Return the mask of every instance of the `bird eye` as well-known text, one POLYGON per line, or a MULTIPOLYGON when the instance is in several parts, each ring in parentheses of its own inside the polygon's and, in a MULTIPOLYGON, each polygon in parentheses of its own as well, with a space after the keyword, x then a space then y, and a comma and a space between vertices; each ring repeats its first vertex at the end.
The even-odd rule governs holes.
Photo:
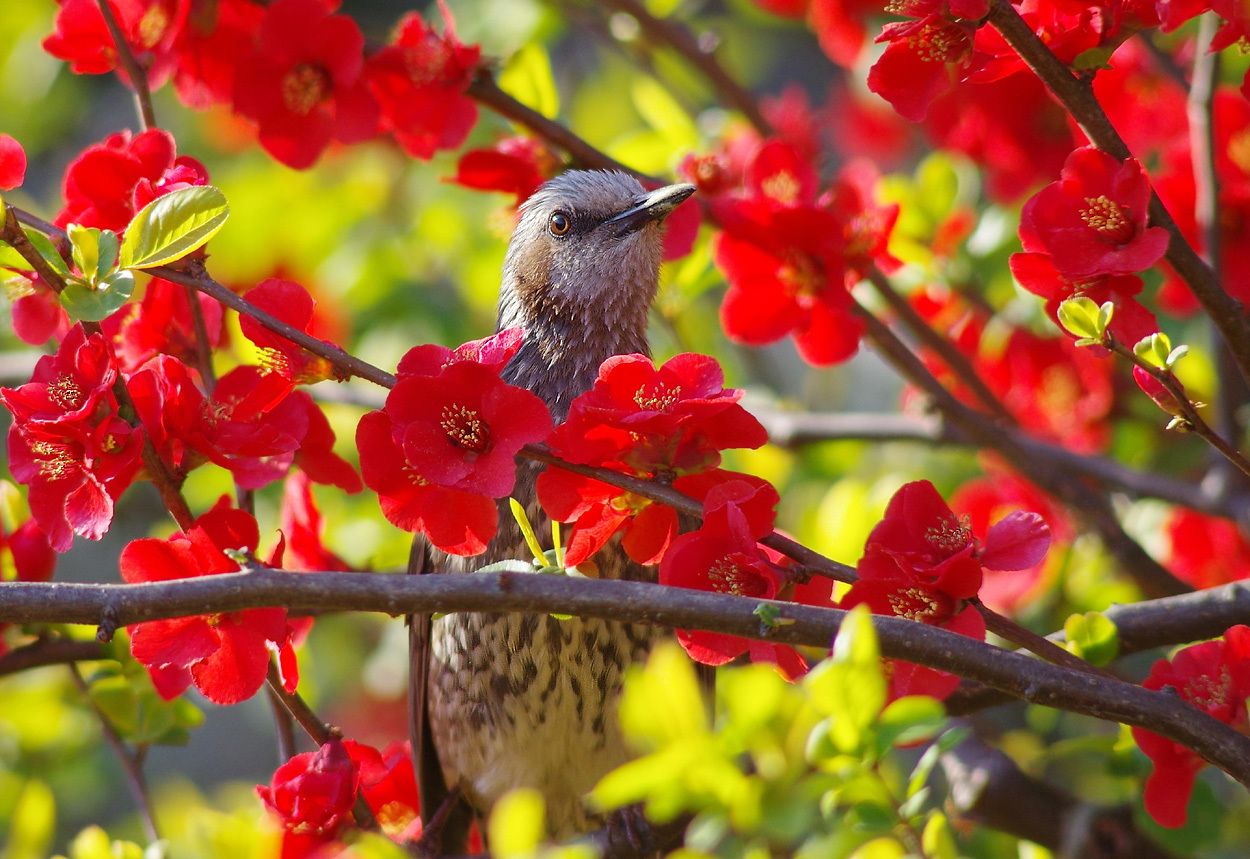
POLYGON ((571 226, 571 222, 568 216, 562 212, 555 212, 550 216, 549 223, 549 231, 554 235, 561 236, 567 233, 571 226))

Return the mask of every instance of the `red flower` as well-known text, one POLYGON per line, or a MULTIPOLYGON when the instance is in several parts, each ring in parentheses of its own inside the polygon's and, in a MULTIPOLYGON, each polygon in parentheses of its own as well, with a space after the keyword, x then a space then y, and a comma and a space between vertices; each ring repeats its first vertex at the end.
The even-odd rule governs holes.
MULTIPOLYGON (((874 613, 901 616, 983 640, 986 630, 982 616, 968 601, 977 594, 982 582, 982 567, 998 570, 1023 570, 1041 561, 1050 545, 1049 529, 1038 514, 1018 511, 1009 514, 988 530, 984 547, 979 546, 968 525, 955 516, 930 482, 918 481, 904 485, 892 498, 882 521, 872 530, 857 568, 859 579, 841 601, 844 608, 866 603, 874 613)), ((895 697, 918 693, 943 698, 957 687, 959 678, 942 671, 895 662, 891 676, 891 693, 895 697)))
POLYGON ((131 138, 129 130, 112 134, 101 143, 88 147, 67 168, 63 181, 65 206, 54 221, 61 228, 71 223, 123 232, 138 209, 156 197, 181 187, 208 184, 207 170, 190 156, 177 156, 174 138, 167 131, 151 129, 131 138))
POLYGON ((393 439, 393 424, 385 411, 374 411, 362 417, 357 429, 356 441, 360 454, 361 473, 366 486, 378 493, 381 508, 388 521, 406 531, 424 533, 439 550, 458 555, 476 555, 482 553, 497 530, 498 512, 494 501, 482 495, 432 485, 419 476, 405 460, 403 451, 393 439))
MULTIPOLYGON (((606 360, 592 389, 573 400, 567 420, 552 433, 547 442, 567 461, 604 466, 647 479, 664 475, 684 492, 683 479, 718 465, 721 450, 738 447, 757 448, 768 438, 758 421, 737 404, 742 392, 724 388, 720 365, 708 356, 686 353, 674 357, 657 369, 645 355, 615 356, 606 360)), ((656 564, 677 532, 677 517, 672 509, 598 481, 552 467, 537 478, 537 494, 545 510, 556 521, 575 522, 566 561, 575 566, 598 551, 623 526, 626 530, 622 544, 631 558, 641 564, 656 564)))
POLYGON ((276 770, 269 786, 256 786, 256 792, 268 810, 277 817, 284 830, 282 853, 283 859, 312 855, 320 845, 331 843, 350 820, 361 781, 361 769, 342 740, 331 738, 316 751, 296 755, 276 770))
POLYGON ((987 346, 977 358, 976 367, 986 382, 1016 419, 1033 434, 1082 453, 1097 452, 1108 443, 1108 418, 1114 399, 1112 366, 1075 344, 1070 336, 1041 337, 1023 329, 1016 329, 992 351, 987 346))
MULTIPOLYGON (((1246 701, 1250 694, 1250 628, 1239 625, 1229 628, 1222 639, 1200 643, 1181 649, 1171 660, 1161 659, 1155 662, 1148 678, 1141 684, 1147 689, 1168 691, 1242 733, 1250 733, 1246 701)), ((1178 744, 1143 729, 1133 727, 1132 732, 1135 742, 1152 761, 1153 771, 1146 781, 1143 799, 1147 811, 1158 825, 1174 828, 1184 825, 1187 817, 1187 806, 1196 775, 1207 764, 1196 753, 1178 744)))
POLYGON ((1131 345, 1161 329, 1153 313, 1138 302, 1135 296, 1142 290, 1142 280, 1135 275, 1119 275, 1099 277, 1079 282, 1066 278, 1055 268, 1053 257, 1045 253, 1015 253, 1008 260, 1013 277, 1026 290, 1045 299, 1046 312, 1058 324, 1058 308, 1063 301, 1076 296, 1088 297, 1100 306, 1110 300, 1116 309, 1108 329, 1123 343, 1131 345))
POLYGON ((1132 158, 1122 163, 1112 156, 1091 146, 1073 150, 1065 163, 1060 180, 1042 189, 1024 205, 1019 233, 1026 252, 1048 253, 1055 268, 1066 280, 1083 281, 1104 276, 1130 274, 1150 268, 1165 254, 1169 238, 1163 227, 1146 227, 1151 189, 1141 165, 1132 158))
MULTIPOLYGON (((1046 524, 1056 541, 1067 544, 1075 537, 1075 531, 1064 508, 1032 484, 1011 472, 994 468, 985 476, 966 483, 950 497, 950 508, 960 517, 965 518, 974 533, 987 533, 993 525, 1014 511, 1023 510, 1038 514, 1046 524)), ((985 604, 996 610, 1011 613, 1026 605, 1047 583, 1041 578, 1048 566, 1054 571, 1055 566, 1042 559, 1032 566, 1018 570, 983 569, 983 579, 978 595, 985 604)))
POLYGON ((457 148, 464 141, 477 119, 477 105, 465 95, 480 56, 478 45, 466 46, 456 38, 451 13, 441 0, 439 6, 444 22, 444 33, 441 37, 415 13, 409 13, 400 20, 394 42, 369 58, 366 76, 373 93, 381 105, 383 130, 390 130, 407 154, 427 161, 437 150, 457 148))
POLYGON ((730 340, 761 346, 792 333, 801 356, 815 365, 829 365, 854 355, 864 325, 853 313, 847 281, 859 280, 853 268, 848 270, 846 255, 848 238, 854 242, 855 264, 864 265, 867 253, 881 245, 866 221, 849 225, 831 207, 836 205, 854 218, 866 214, 847 193, 817 202, 817 177, 813 168, 792 145, 774 140, 760 146, 747 168, 748 197, 713 202, 713 209, 724 229, 714 245, 715 258, 730 284, 721 309, 721 322, 730 340))
POLYGON ((54 337, 59 341, 65 338, 71 326, 68 315, 60 303, 58 295, 33 271, 23 271, 6 283, 6 291, 12 300, 11 315, 15 334, 26 344, 39 346, 54 337))
POLYGON ((0 389, 0 398, 15 417, 8 436, 10 469, 16 481, 31 487, 29 499, 34 517, 57 551, 67 551, 74 533, 98 540, 111 524, 115 501, 128 486, 141 466, 143 435, 117 416, 118 406, 111 388, 118 374, 103 336, 96 334, 88 338, 80 325, 72 329, 55 354, 38 360, 31 382, 16 389, 0 389))
POLYGON ((401 378, 388 396, 384 410, 391 422, 394 441, 402 448, 406 464, 426 481, 439 486, 500 498, 509 495, 515 483, 515 455, 524 445, 542 440, 551 429, 551 417, 544 403, 533 393, 504 383, 492 369, 470 360, 451 364, 436 375, 401 378))
POLYGON ((1247 578, 1250 574, 1250 544, 1233 521, 1178 507, 1173 509, 1162 527, 1169 543, 1164 561, 1168 568, 1185 582, 1199 589, 1210 588, 1247 578))
MULTIPOLYGON (((269 372, 275 373, 295 384, 310 384, 332 378, 339 379, 346 378, 327 359, 314 355, 291 341, 265 328, 249 315, 244 314, 239 318, 242 333, 261 350, 260 364, 269 372)), ((297 329, 309 334, 314 321, 314 308, 316 303, 306 289, 297 282, 270 277, 249 291, 244 296, 253 304, 297 329)), ((338 350, 337 345, 323 340, 338 350)))
POLYGON ((51 580, 57 561, 57 554, 51 546, 47 537, 34 519, 30 518, 23 522, 9 536, 0 531, 0 547, 7 549, 12 561, 12 570, 17 581, 44 582, 51 580))
MULTIPOLYGON (((708 496, 703 523, 699 530, 676 537, 660 565, 659 580, 661 584, 763 599, 776 599, 784 581, 784 573, 776 561, 780 556, 770 556, 756 540, 771 530, 773 515, 771 504, 763 506, 753 503, 761 490, 747 483, 734 481, 717 488, 708 496)), ((699 630, 678 630, 678 640, 694 660, 707 665, 721 665, 749 652, 752 660, 773 663, 788 680, 806 672, 806 661, 792 647, 699 630)), ((769 501, 776 503, 776 493, 768 486, 769 501)))
POLYGON ((278 0, 267 7, 257 32, 254 50, 241 58, 234 82, 233 109, 258 123, 260 144, 278 161, 296 169, 309 168, 333 139, 349 144, 370 138, 378 131, 379 106, 370 94, 362 76, 364 39, 356 23, 349 16, 331 14, 338 5, 337 0, 278 0))
POLYGON ((453 363, 468 361, 479 363, 498 375, 519 349, 524 337, 521 327, 512 327, 485 338, 467 342, 453 349, 435 344, 424 344, 411 348, 399 361, 395 374, 399 380, 414 376, 428 376, 437 375, 453 363))
POLYGON ((355 569, 323 544, 324 519, 317 507, 312 490, 313 483, 306 474, 300 471, 293 471, 285 481, 281 512, 281 530, 285 544, 284 556, 290 569, 317 571, 350 571, 355 569))
POLYGON ((408 742, 392 743, 380 752, 372 747, 349 740, 344 743, 350 756, 360 767, 362 793, 383 830, 391 839, 401 844, 421 836, 422 822, 419 817, 419 800, 410 746, 408 742))
POLYGON ((459 158, 456 175, 451 181, 472 189, 498 191, 515 195, 515 206, 520 206, 558 167, 558 162, 543 142, 530 137, 513 137, 501 141, 492 148, 470 150, 459 158))
MULTIPOLYGON (((108 0, 129 49, 145 72, 152 88, 158 88, 172 72, 177 59, 174 43, 180 33, 192 4, 189 0, 108 0)), ((43 46, 52 56, 70 63, 72 71, 79 74, 101 74, 117 69, 123 80, 128 80, 125 70, 118 62, 119 51, 96 0, 60 0, 61 6, 56 18, 54 33, 44 40, 43 46)))
POLYGON ((911 0, 900 13, 912 16, 914 20, 886 24, 875 41, 890 43, 868 73, 868 87, 887 101, 903 116, 915 122, 925 119, 933 100, 951 87, 953 81, 966 80, 985 62, 986 57, 974 50, 975 26, 951 20, 943 11, 941 0, 911 0))
POLYGON ((231 100, 236 69, 253 48, 254 38, 266 9, 248 0, 215 0, 212 7, 213 14, 191 14, 177 43, 178 61, 174 85, 180 100, 189 107, 203 110, 215 104, 227 103, 231 100))
POLYGON ((27 163, 26 155, 22 146, 12 137, 6 134, 0 133, 0 191, 9 190, 23 184, 27 163))
MULTIPOLYGON (((113 342, 115 353, 123 373, 132 373, 157 354, 170 355, 194 367, 200 350, 187 289, 160 278, 152 278, 145 288, 142 301, 128 305, 103 321, 102 326, 113 342)), ((199 305, 210 347, 221 346, 224 334, 222 305, 214 299, 197 291, 192 294, 199 305)))
MULTIPOLYGON (((194 684, 205 697, 217 704, 236 704, 254 695, 264 683, 271 649, 281 651, 286 687, 292 691, 296 684, 293 655, 289 650, 289 631, 285 608, 262 608, 145 622, 129 627, 132 656, 147 667, 158 692, 169 701, 194 684)), ((233 572, 241 568, 225 552, 230 551, 255 552, 260 537, 255 520, 244 511, 231 509, 224 500, 199 518, 186 534, 177 533, 166 540, 140 538, 123 548, 119 563, 123 579, 129 583, 160 581, 233 572)))
POLYGON ((1059 171, 1072 148, 1076 145, 1066 112, 1049 94, 1037 77, 1031 73, 1010 76, 1002 80, 981 84, 966 83, 953 88, 933 103, 924 124, 925 135, 937 146, 965 154, 980 166, 985 175, 987 195, 996 202, 1013 204, 1024 194, 1059 171))

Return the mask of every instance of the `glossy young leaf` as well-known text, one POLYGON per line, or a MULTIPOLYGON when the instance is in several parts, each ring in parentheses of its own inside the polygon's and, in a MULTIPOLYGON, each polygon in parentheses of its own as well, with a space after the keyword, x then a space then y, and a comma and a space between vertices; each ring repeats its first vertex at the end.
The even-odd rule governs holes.
POLYGON ((221 229, 229 215, 229 206, 223 193, 212 185, 197 185, 179 189, 155 199, 138 212, 127 227, 121 247, 119 264, 124 268, 150 268, 168 263, 187 255, 204 244, 221 229))

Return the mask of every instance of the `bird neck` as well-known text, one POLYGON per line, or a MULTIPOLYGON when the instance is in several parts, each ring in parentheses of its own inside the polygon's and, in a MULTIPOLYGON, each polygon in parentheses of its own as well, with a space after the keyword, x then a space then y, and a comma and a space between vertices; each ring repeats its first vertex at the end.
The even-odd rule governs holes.
POLYGON ((540 307, 524 307, 500 303, 499 329, 519 325, 526 331, 522 346, 503 371, 504 381, 529 389, 546 402, 557 422, 566 419, 571 401, 594 385, 601 362, 614 355, 637 353, 650 355, 647 339, 648 309, 654 288, 635 291, 623 286, 615 292, 619 301, 586 303, 579 306, 558 306, 549 299, 540 307), (647 296, 646 304, 626 299, 640 294, 647 296))

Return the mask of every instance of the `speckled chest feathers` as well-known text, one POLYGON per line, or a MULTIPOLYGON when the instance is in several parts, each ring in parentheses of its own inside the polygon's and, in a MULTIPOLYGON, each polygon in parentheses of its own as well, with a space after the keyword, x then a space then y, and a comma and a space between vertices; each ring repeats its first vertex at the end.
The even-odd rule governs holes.
MULTIPOLYGON (((537 788, 546 798, 549 830, 554 837, 566 837, 598 824, 584 809, 583 796, 607 771, 629 759, 616 724, 615 704, 624 667, 643 658, 663 632, 650 626, 576 619, 561 621, 546 615, 457 613, 432 622, 427 697, 430 730, 448 786, 459 785, 472 805, 483 814, 505 791, 522 786, 537 788)), ((506 255, 499 307, 499 328, 521 326, 525 331, 524 344, 503 372, 506 381, 532 390, 547 403, 557 421, 565 419, 572 400, 592 385, 601 361, 614 354, 647 353, 647 315, 656 292, 664 217, 694 190, 691 186, 674 186, 647 193, 635 179, 620 173, 573 171, 551 180, 526 202, 506 255)), ((500 530, 483 556, 467 559, 441 557, 435 563, 437 571, 467 574, 499 559, 531 557, 504 499, 500 503, 500 530)), ((653 580, 656 572, 630 562, 615 539, 595 556, 602 577, 653 580)), ((550 527, 535 498, 534 481, 541 467, 528 462, 520 467, 514 495, 524 506, 539 535, 550 535, 550 527)))

